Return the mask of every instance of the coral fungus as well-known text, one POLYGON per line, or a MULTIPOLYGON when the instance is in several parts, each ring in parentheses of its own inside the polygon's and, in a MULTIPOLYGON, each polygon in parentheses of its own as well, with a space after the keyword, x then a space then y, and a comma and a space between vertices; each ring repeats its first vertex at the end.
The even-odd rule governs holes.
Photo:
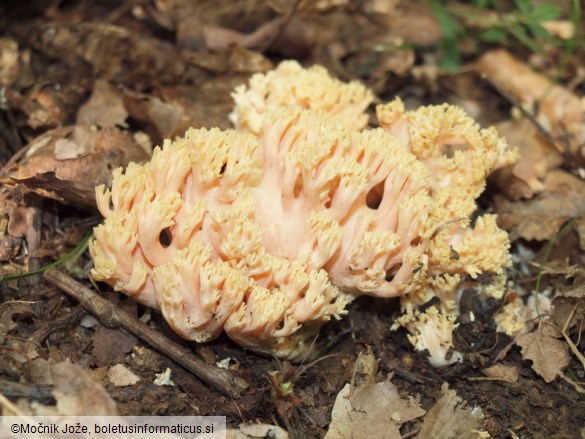
POLYGON ((96 228, 90 250, 95 260, 93 278, 107 282, 144 303, 160 308, 170 325, 183 337, 200 341, 210 340, 224 328, 230 337, 247 347, 272 350, 282 355, 293 356, 304 339, 296 334, 302 326, 313 330, 331 317, 340 317, 349 299, 347 292, 364 292, 388 297, 407 293, 417 278, 413 273, 422 260, 434 227, 428 213, 431 208, 429 172, 382 129, 362 133, 349 130, 336 120, 327 120, 314 113, 290 108, 269 109, 259 138, 235 131, 191 130, 184 137, 155 150, 152 160, 143 166, 133 165, 115 172, 112 189, 97 189, 98 204, 106 222, 96 228), (367 204, 368 192, 381 183, 385 188, 374 209, 367 204))
POLYGON ((449 352, 457 290, 465 280, 490 271, 501 275, 509 262, 507 235, 497 227, 494 216, 482 216, 470 227, 470 218, 488 173, 515 160, 514 154, 493 130, 482 130, 460 110, 451 106, 427 107, 408 113, 398 100, 377 109, 382 128, 362 130, 368 120, 364 111, 372 99, 371 92, 357 83, 345 84, 330 77, 321 66, 304 70, 295 62, 285 62, 267 75, 256 75, 233 93, 236 105, 232 118, 238 130, 190 129, 185 136, 156 149, 150 162, 114 171, 112 188, 97 187, 98 206, 106 221, 96 229, 90 249, 96 263, 91 275, 161 311, 178 334, 191 340, 208 341, 223 331, 243 346, 296 359, 306 350, 307 341, 326 320, 340 317, 353 297, 364 294, 382 297, 405 296, 405 308, 411 309, 398 322, 411 330, 416 348, 431 350, 434 365, 446 364, 461 357, 449 352), (444 300, 440 311, 415 312, 412 307, 423 303, 435 294, 444 300), (433 336, 433 327, 421 327, 430 322, 441 329, 441 335, 433 336))

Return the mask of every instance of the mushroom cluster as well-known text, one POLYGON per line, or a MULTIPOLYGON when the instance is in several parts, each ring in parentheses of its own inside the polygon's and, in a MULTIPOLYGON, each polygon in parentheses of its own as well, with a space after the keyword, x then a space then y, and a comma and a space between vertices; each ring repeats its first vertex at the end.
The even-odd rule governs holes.
MULTIPOLYGON (((342 316, 349 301, 361 294, 385 297, 403 296, 405 314, 398 321, 411 332, 416 349, 429 350, 433 364, 439 365, 458 360, 450 353, 457 294, 465 282, 487 272, 502 276, 509 261, 507 235, 497 227, 494 216, 481 216, 471 225, 471 217, 489 172, 515 161, 515 153, 492 129, 482 130, 461 110, 452 106, 426 107, 409 113, 399 100, 378 107, 379 129, 364 129, 368 119, 365 110, 372 100, 372 93, 358 83, 343 84, 320 67, 304 69, 294 61, 286 61, 265 75, 258 74, 234 91, 235 108, 231 116, 237 130, 191 129, 182 137, 155 149, 151 162, 115 170, 111 188, 97 187, 98 208, 106 220, 96 228, 89 248, 95 262, 92 278, 106 282, 146 305, 160 309, 170 326, 182 337, 200 342, 212 339, 222 331, 242 346, 292 359, 301 358, 322 323, 342 316), (442 299, 440 308, 420 313, 416 307, 436 295, 442 299), (438 327, 445 328, 441 334, 431 333, 438 327)), ((503 288, 493 288, 487 293, 501 296, 503 288)))

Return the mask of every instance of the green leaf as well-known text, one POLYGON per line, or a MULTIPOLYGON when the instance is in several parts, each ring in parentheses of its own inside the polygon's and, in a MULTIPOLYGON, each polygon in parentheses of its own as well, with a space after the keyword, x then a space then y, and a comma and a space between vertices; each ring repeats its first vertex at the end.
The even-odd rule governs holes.
POLYGON ((481 9, 485 9, 489 6, 491 5, 491 0, 474 0, 475 6, 481 9))
POLYGON ((451 16, 445 9, 438 7, 433 9, 436 16, 442 31, 445 40, 452 40, 456 38, 461 32, 462 28, 458 21, 451 16))
POLYGON ((513 25, 508 27, 508 32, 518 39, 522 44, 530 49, 534 52, 538 52, 539 48, 537 44, 533 40, 526 30, 522 25, 518 24, 513 25))
POLYGON ((56 261, 38 269, 33 271, 12 275, 5 276, 0 278, 0 282, 15 280, 20 279, 42 273, 50 269, 58 266, 68 261, 81 255, 87 248, 89 240, 93 233, 91 228, 84 236, 78 244, 68 253, 56 261))
POLYGON ((530 14, 532 8, 531 7, 531 0, 513 0, 516 5, 516 7, 521 14, 525 14, 526 15, 530 14))
POLYGON ((529 14, 529 21, 534 21, 540 23, 544 21, 552 20, 557 19, 561 15, 561 11, 558 5, 546 3, 541 5, 536 6, 529 14))
POLYGON ((505 40, 507 33, 501 28, 494 27, 484 31, 480 36, 483 41, 494 43, 501 43, 505 40))
POLYGON ((532 34, 535 36, 546 40, 550 38, 550 34, 549 33, 544 27, 537 23, 529 23, 529 27, 532 34))
POLYGON ((457 70, 461 64, 461 54, 457 45, 455 41, 451 41, 450 44, 445 47, 445 51, 443 56, 439 62, 439 67, 444 70, 448 72, 453 72, 457 70))

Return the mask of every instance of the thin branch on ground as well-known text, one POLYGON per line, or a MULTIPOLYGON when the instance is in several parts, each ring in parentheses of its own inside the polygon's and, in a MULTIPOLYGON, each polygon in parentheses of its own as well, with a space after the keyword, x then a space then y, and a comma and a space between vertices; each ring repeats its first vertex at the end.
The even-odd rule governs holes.
POLYGON ((50 269, 44 273, 44 278, 51 284, 56 286, 77 300, 80 304, 97 318, 107 327, 121 327, 127 330, 159 351, 168 356, 202 380, 226 396, 237 399, 243 391, 249 387, 249 383, 240 377, 234 375, 229 371, 206 363, 195 356, 185 348, 173 342, 144 323, 134 318, 129 314, 67 275, 55 269, 50 269))

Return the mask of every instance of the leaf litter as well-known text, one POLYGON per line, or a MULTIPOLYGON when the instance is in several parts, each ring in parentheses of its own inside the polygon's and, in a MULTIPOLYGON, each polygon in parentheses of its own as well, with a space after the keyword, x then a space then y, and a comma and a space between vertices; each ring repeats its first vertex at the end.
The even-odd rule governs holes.
MULTIPOLYGON (((521 161, 494 177, 481 207, 499 214, 499 224, 511 233, 515 261, 503 306, 514 303, 527 329, 507 340, 485 322, 467 325, 460 339, 480 343, 482 349, 470 350, 462 364, 435 370, 412 351, 403 332, 391 333, 393 306, 370 299, 359 300, 350 311, 350 320, 325 327, 319 340, 331 340, 331 354, 301 365, 284 364, 246 352, 221 338, 210 345, 203 356, 251 380, 255 385, 237 401, 225 399, 163 355, 116 328, 81 324, 84 313, 74 302, 36 278, 0 283, 0 406, 4 413, 21 413, 225 414, 231 426, 240 426, 227 437, 337 437, 370 431, 378 437, 487 437, 546 437, 583 431, 585 407, 579 394, 585 377, 583 351, 584 310, 582 268, 585 245, 583 146, 583 68, 575 55, 561 64, 562 48, 552 46, 530 56, 517 48, 478 51, 481 44, 464 34, 458 51, 470 63, 453 76, 445 75, 438 63, 446 47, 444 26, 427 3, 390 0, 296 2, 248 0, 244 2, 167 0, 124 2, 114 8, 82 2, 32 2, 25 12, 11 5, 1 17, 6 34, 0 39, 0 178, 0 258, 2 275, 19 273, 68 253, 87 228, 94 224, 94 185, 108 182, 113 168, 148 159, 152 146, 183 133, 188 126, 229 128, 230 91, 253 73, 269 71, 282 57, 298 57, 306 64, 321 63, 342 80, 360 79, 383 98, 399 95, 408 106, 452 101, 471 109, 483 124, 495 124, 521 151, 521 161), (176 386, 154 386, 155 376, 169 372, 176 386), (371 331, 348 322, 367 322, 371 331), (114 348, 107 346, 109 338, 120 340, 114 348)), ((69 266, 71 274, 83 280, 89 266, 85 256, 69 266)), ((149 324, 174 337, 155 312, 149 324)), ((144 310, 135 307, 128 310, 138 318, 144 310)))

